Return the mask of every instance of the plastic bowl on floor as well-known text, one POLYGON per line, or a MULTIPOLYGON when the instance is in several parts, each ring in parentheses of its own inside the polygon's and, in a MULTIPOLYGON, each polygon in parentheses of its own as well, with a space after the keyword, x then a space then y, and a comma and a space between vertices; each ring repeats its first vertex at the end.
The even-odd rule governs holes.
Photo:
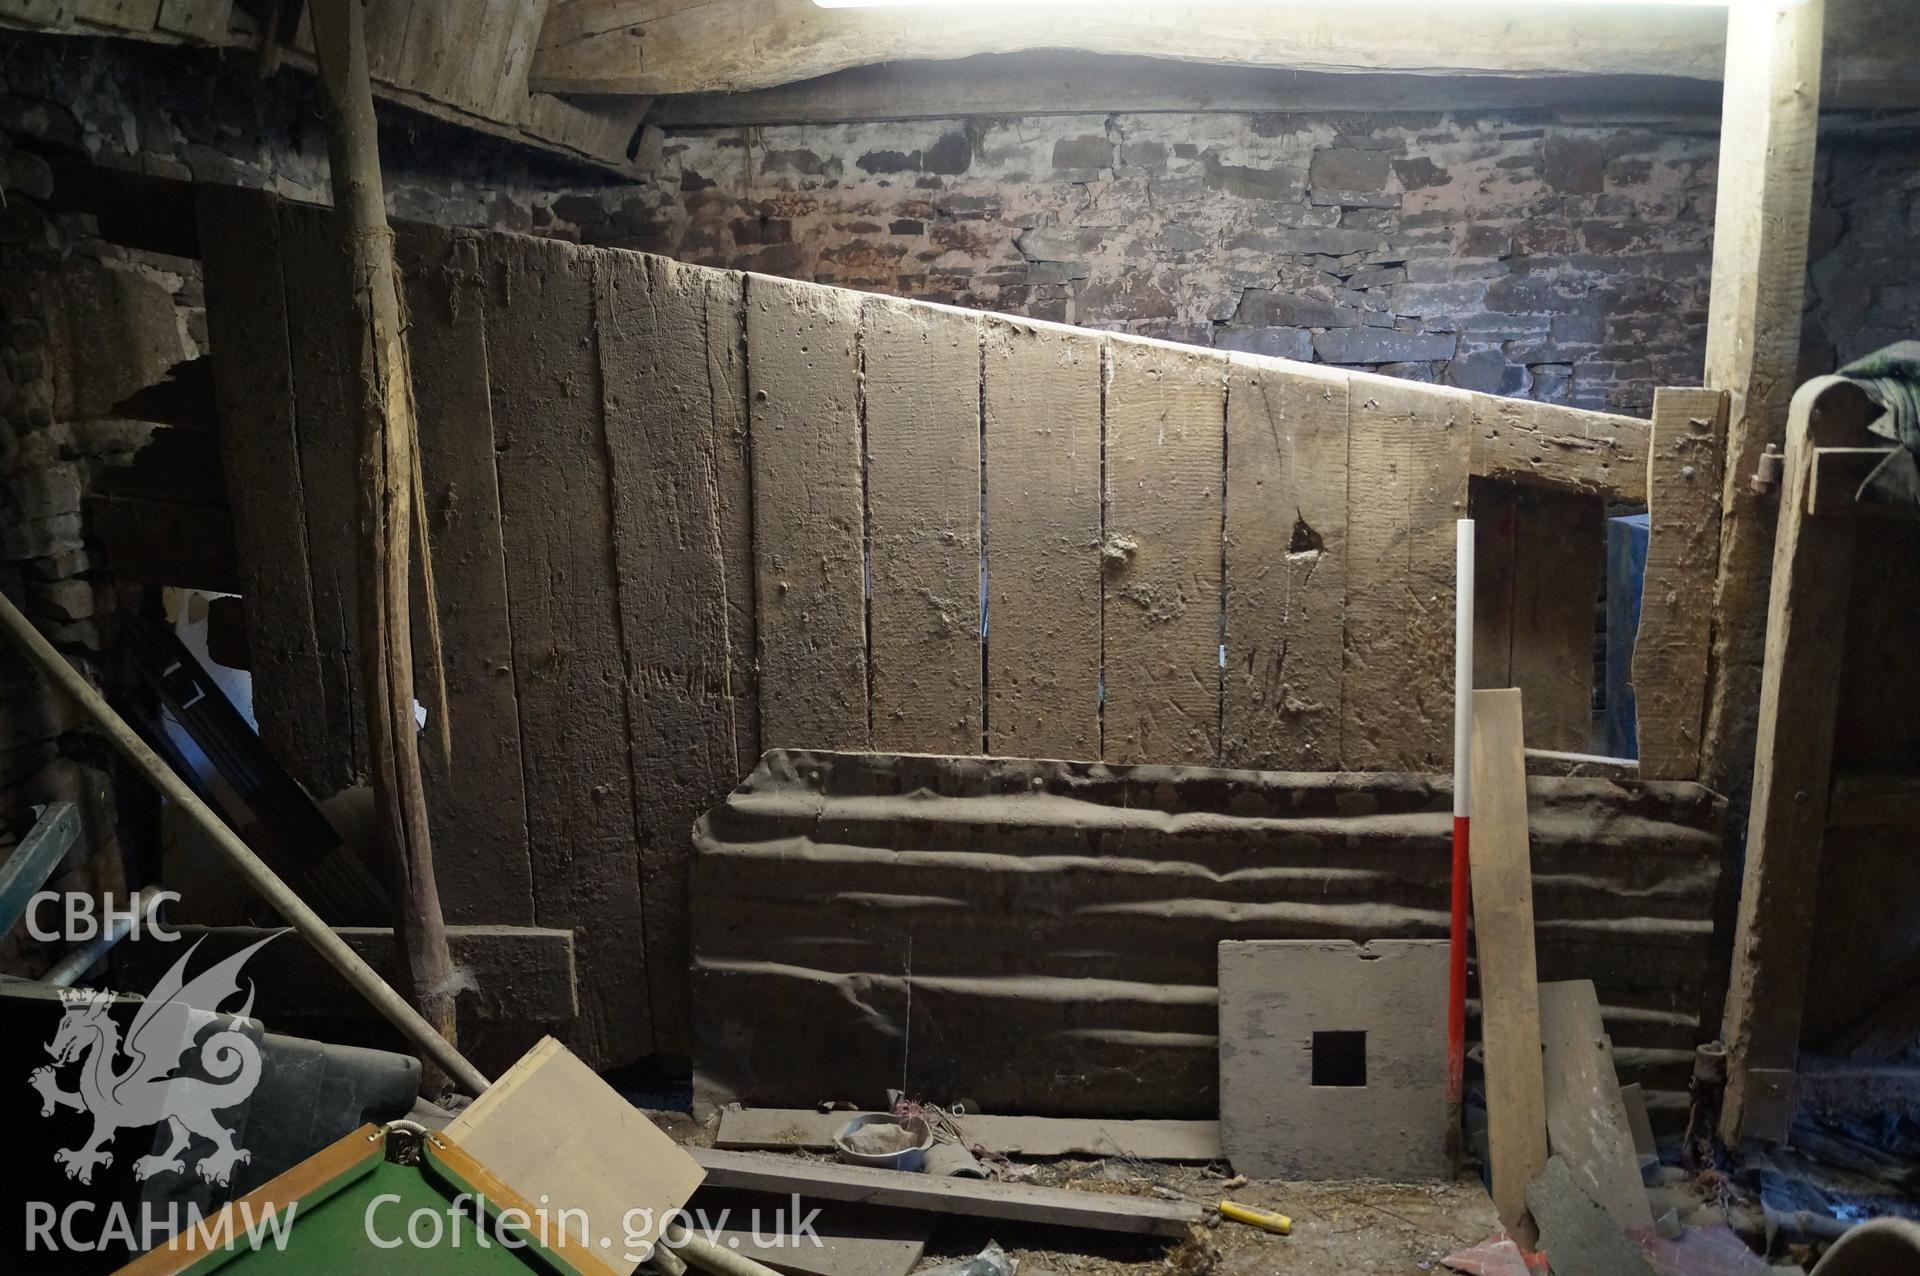
POLYGON ((835 1135, 834 1143, 839 1160, 851 1164, 917 1173, 924 1168, 927 1152, 933 1142, 933 1132, 924 1119, 916 1116, 902 1120, 889 1114, 865 1114, 854 1118, 835 1135))

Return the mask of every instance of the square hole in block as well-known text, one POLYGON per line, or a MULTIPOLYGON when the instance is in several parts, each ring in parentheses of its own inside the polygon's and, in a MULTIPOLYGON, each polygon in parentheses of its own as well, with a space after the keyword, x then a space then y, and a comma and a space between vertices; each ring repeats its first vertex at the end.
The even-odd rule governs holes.
POLYGON ((1311 1037, 1311 1084, 1316 1087, 1366 1087, 1366 1031, 1314 1031, 1311 1037))

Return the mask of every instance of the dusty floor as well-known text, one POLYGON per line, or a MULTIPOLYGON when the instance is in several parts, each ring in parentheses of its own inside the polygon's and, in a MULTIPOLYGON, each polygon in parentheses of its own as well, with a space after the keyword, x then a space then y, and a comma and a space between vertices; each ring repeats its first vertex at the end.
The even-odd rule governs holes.
MULTIPOLYGON (((1291 1236, 1279 1236, 1227 1222, 1203 1231, 1218 1259, 1211 1267, 1194 1250, 1157 1245, 1058 1248, 1068 1238, 1005 1231, 993 1236, 1020 1260, 1019 1275, 1085 1273, 1094 1276, 1135 1276, 1168 1271, 1253 1276, 1270 1273, 1303 1276, 1399 1276, 1439 1270, 1440 1257, 1487 1236, 1497 1224, 1490 1199, 1475 1180, 1446 1184, 1401 1185, 1373 1183, 1252 1183, 1230 1192, 1235 1201, 1288 1214, 1295 1222, 1291 1236)), ((1092 1186, 1085 1176, 1140 1171, 1190 1199, 1209 1204, 1219 1201, 1218 1180, 1188 1168, 1080 1162, 1060 1165, 1071 1174, 1058 1178, 1037 1175, 1035 1181, 1074 1187, 1092 1186)), ((981 1227, 948 1225, 937 1232, 922 1268, 934 1266, 952 1254, 974 1252, 989 1238, 981 1227)))
MULTIPOLYGON (((1477 1179, 1425 1184, 1253 1182, 1223 1192, 1225 1166, 1184 1166, 1126 1160, 1066 1158, 1038 1163, 1029 1183, 1093 1192, 1184 1199, 1210 1207, 1226 1196, 1240 1203, 1286 1214, 1294 1220, 1292 1234, 1283 1237, 1226 1221, 1201 1230, 1198 1240, 1187 1245, 954 1219, 941 1220, 918 1271, 974 1254, 994 1240, 1019 1261, 1018 1276, 1136 1276, 1172 1272, 1185 1276, 1280 1276, 1409 1276, 1440 1271, 1440 1257, 1488 1237, 1498 1226, 1491 1200, 1477 1179)), ((651 1113, 679 1141, 704 1145, 711 1135, 685 1114, 651 1113)))

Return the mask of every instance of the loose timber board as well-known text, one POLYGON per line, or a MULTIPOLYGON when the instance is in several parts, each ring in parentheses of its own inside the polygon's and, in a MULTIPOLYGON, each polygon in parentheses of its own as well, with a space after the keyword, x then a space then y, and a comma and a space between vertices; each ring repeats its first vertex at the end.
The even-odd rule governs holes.
POLYGON ((1652 1231, 1654 1222, 1641 1178, 1630 1119, 1615 1074, 1612 1046, 1603 1029, 1597 995, 1590 979, 1539 984, 1540 1031, 1543 1045, 1547 1127, 1551 1152, 1564 1161, 1575 1180, 1623 1230, 1652 1231))
POLYGON ((1101 590, 1102 337, 987 315, 984 322, 984 450, 988 607, 986 645, 986 751, 998 755, 1093 759, 1100 758, 1101 590))
POLYGON ((1493 1196, 1503 1223, 1521 1240, 1532 1238, 1525 1191, 1547 1160, 1547 1136, 1535 945, 1532 877, 1519 691, 1509 689, 1474 691, 1472 759, 1473 822, 1470 848, 1475 940, 1481 999, 1493 1196))
POLYGON ((1221 759, 1223 765, 1324 771, 1339 767, 1342 722, 1343 626, 1346 604, 1348 377, 1343 373, 1230 359, 1226 425, 1225 642, 1221 759))
POLYGON ((747 279, 747 341, 750 394, 761 735, 763 747, 867 747, 869 737, 865 625, 862 460, 858 410, 858 294, 752 274, 747 279))
MULTIPOLYGON (((1097 1119, 970 1115, 955 1119, 966 1139, 994 1152, 1032 1157, 1074 1156, 1119 1156, 1171 1162, 1207 1162, 1221 1156, 1219 1122, 1202 1120, 1097 1119)), ((800 1109, 727 1109, 723 1110, 713 1146, 723 1150, 832 1150, 835 1135, 857 1114, 842 1112, 821 1113, 800 1109)))
POLYGON ((908 752, 971 753, 981 751, 982 665, 980 646, 981 431, 979 394, 980 342, 978 316, 873 296, 865 302, 862 328, 871 585, 870 644, 873 748, 908 752))
POLYGON ((843 1201, 969 1217, 1139 1235, 1185 1237, 1188 1227, 1202 1218, 1198 1205, 1150 1197, 1128 1196, 962 1178, 947 1178, 747 1152, 689 1148, 692 1157, 706 1173, 706 1184, 712 1187, 799 1195, 803 1201, 843 1201))
POLYGON ((1107 345, 1110 367, 1106 405, 1107 501, 1103 618, 1105 757, 1113 762, 1176 762, 1210 765, 1218 759, 1221 671, 1219 666, 1224 387, 1223 368, 1218 358, 1203 352, 1115 338, 1107 345))

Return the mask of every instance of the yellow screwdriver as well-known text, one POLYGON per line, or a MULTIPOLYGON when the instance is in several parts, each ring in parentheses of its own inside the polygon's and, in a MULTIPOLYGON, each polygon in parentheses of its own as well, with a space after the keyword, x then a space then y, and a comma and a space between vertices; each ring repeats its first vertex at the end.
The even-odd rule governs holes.
POLYGON ((1224 1218, 1280 1235, 1290 1235, 1292 1221, 1288 1216, 1275 1212, 1262 1211, 1232 1202, 1223 1200, 1219 1205, 1219 1213, 1224 1218))

